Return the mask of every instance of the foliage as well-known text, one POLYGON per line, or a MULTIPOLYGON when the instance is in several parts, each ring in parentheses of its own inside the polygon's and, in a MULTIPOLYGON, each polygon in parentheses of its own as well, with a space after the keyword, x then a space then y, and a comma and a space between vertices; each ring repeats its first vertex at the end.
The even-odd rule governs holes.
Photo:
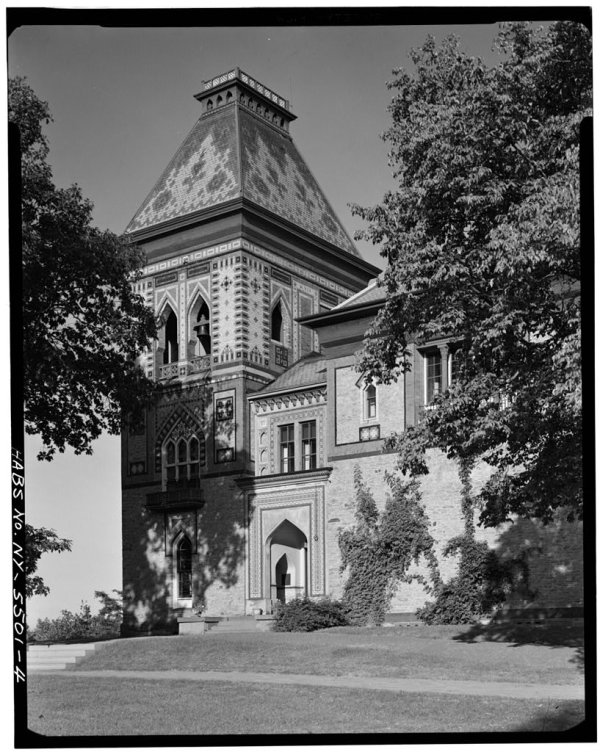
POLYGON ((389 86, 396 92, 389 107, 393 123, 384 136, 397 185, 378 206, 353 210, 370 224, 362 236, 380 245, 388 263, 383 280, 388 296, 369 333, 361 370, 386 384, 411 367, 416 347, 442 336, 454 343, 453 384, 417 425, 389 442, 399 452, 399 469, 415 474, 427 472, 423 451, 432 446, 444 447, 450 458, 483 458, 494 470, 480 495, 483 523, 494 526, 515 514, 549 520, 557 508, 568 506, 572 517, 581 514, 581 412, 579 176, 580 124, 591 108, 591 40, 585 27, 569 22, 557 22, 537 31, 523 23, 504 25, 497 40, 498 63, 492 67, 463 53, 453 36, 438 44, 431 38, 412 54, 414 73, 398 70, 389 86))
MULTIPOLYGON (((370 490, 364 485, 360 468, 356 466, 354 472, 354 481, 356 492, 356 527, 340 532, 339 541, 342 562, 341 570, 348 569, 348 576, 344 588, 344 601, 348 606, 352 623, 380 625, 383 621, 393 592, 399 581, 409 581, 408 568, 422 556, 429 562, 434 584, 440 580, 433 548, 434 542, 428 531, 428 521, 422 506, 417 483, 413 481, 407 483, 395 478, 387 477, 392 493, 388 498, 383 512, 380 516, 370 490)), ((412 579, 417 578, 428 588, 425 578, 413 575, 412 579)))
POLYGON ((34 629, 30 632, 29 639, 33 641, 46 642, 69 640, 78 640, 99 639, 119 636, 122 619, 122 595, 120 591, 113 590, 117 597, 113 597, 102 591, 95 591, 95 597, 101 601, 102 606, 98 614, 92 615, 90 605, 82 601, 78 614, 62 609, 60 618, 54 619, 39 619, 34 629))
POLYGON ((512 564, 500 562, 495 552, 491 550, 486 542, 475 540, 474 507, 471 482, 472 462, 462 460, 459 467, 462 490, 461 506, 464 523, 464 533, 450 540, 443 551, 444 556, 459 555, 457 574, 446 583, 438 582, 434 592, 435 601, 426 603, 423 608, 417 610, 417 617, 428 624, 467 624, 477 622, 481 617, 490 613, 505 600, 513 582, 512 571, 512 564))
POLYGON ((23 337, 25 420, 27 433, 40 435, 45 447, 38 458, 49 459, 70 445, 76 454, 91 453, 91 443, 105 430, 115 434, 121 430, 121 414, 127 414, 134 423, 140 419, 142 408, 153 392, 153 385, 134 361, 156 334, 154 315, 131 285, 144 261, 141 251, 108 231, 101 231, 91 225, 93 207, 76 184, 65 189, 55 187, 47 160, 49 149, 43 126, 52 120, 47 103, 39 100, 24 78, 9 79, 9 121, 18 126, 21 146, 21 203, 23 270, 23 337))
POLYGON ((24 560, 26 597, 28 598, 34 595, 42 595, 46 596, 49 592, 49 587, 45 585, 41 576, 35 574, 40 559, 43 553, 71 551, 71 540, 60 538, 54 530, 45 528, 37 528, 25 523, 25 555, 24 560))
POLYGON ((332 627, 348 625, 347 609, 341 602, 329 599, 314 601, 306 597, 291 600, 278 608, 272 630, 278 632, 309 632, 332 627))

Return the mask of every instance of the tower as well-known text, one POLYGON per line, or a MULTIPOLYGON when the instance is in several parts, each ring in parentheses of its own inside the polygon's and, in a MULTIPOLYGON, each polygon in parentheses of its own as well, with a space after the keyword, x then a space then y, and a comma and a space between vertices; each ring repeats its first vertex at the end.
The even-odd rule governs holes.
POLYGON ((144 248, 148 261, 136 286, 162 321, 157 342, 140 360, 147 375, 163 385, 160 400, 146 412, 144 426, 124 431, 122 440, 123 538, 123 579, 126 632, 171 629, 176 617, 199 611, 210 614, 244 614, 250 607, 246 563, 249 510, 238 482, 254 475, 255 463, 252 418, 247 397, 265 386, 319 346, 316 333, 296 320, 332 308, 364 286, 379 271, 361 258, 289 135, 294 118, 288 101, 237 68, 205 82, 199 95, 200 117, 129 224, 125 233, 144 248))

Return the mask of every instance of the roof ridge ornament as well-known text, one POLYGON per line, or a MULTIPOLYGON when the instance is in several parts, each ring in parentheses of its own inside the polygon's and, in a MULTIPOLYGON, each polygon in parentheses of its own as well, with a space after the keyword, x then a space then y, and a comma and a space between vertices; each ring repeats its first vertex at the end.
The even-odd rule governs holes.
POLYGON ((237 67, 222 74, 203 81, 203 90, 194 96, 201 104, 203 116, 207 115, 219 110, 224 105, 236 103, 245 107, 271 124, 288 131, 290 122, 297 118, 292 112, 289 101, 237 67))

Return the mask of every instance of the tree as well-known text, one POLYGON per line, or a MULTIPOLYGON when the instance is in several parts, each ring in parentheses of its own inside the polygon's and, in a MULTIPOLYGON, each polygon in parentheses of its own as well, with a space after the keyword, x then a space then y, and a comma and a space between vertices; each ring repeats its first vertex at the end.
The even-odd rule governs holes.
POLYGON ((49 587, 45 585, 41 576, 35 574, 40 559, 43 553, 71 551, 71 540, 60 538, 54 530, 45 528, 35 528, 25 523, 25 555, 24 559, 25 575, 25 591, 28 598, 34 595, 48 595, 49 587))
POLYGON ((136 363, 136 358, 156 334, 156 324, 153 313, 131 286, 145 260, 141 251, 109 231, 101 231, 91 225, 92 204, 84 198, 77 184, 65 189, 55 187, 47 159, 49 148, 42 127, 52 120, 47 103, 40 100, 22 77, 9 80, 9 121, 18 126, 21 150, 23 285, 24 417, 27 434, 40 434, 44 447, 38 458, 49 460, 68 445, 77 453, 91 453, 91 443, 104 431, 119 433, 124 415, 134 422, 139 420, 143 406, 152 396, 154 387, 136 363))
POLYGON ((384 135, 397 184, 377 207, 353 209, 370 224, 362 236, 380 244, 388 265, 383 277, 388 296, 369 333, 361 368, 370 377, 389 383, 410 366, 414 348, 435 338, 448 337, 455 345, 451 385, 417 426, 389 440, 398 451, 400 470, 413 474, 426 473, 425 449, 442 446, 450 457, 468 461, 485 460, 493 470, 479 497, 484 524, 496 525, 515 513, 548 521, 558 507, 568 507, 572 517, 582 515, 581 444, 579 169, 580 126, 591 107, 591 40, 586 28, 572 22, 557 22, 537 31, 525 24, 504 25, 497 40, 498 64, 492 67, 463 53, 452 36, 438 45, 432 38, 412 54, 415 73, 398 70, 389 86, 396 92, 390 105, 392 125, 384 135))

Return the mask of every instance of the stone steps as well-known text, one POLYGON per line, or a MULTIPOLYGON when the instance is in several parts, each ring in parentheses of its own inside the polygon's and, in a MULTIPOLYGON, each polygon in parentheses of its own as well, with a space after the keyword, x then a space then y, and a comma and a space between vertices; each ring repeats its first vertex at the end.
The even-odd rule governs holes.
POLYGON ((256 619, 252 616, 237 616, 235 617, 223 617, 208 630, 210 633, 217 634, 232 632, 257 632, 256 619))
POLYGON ((27 651, 27 665, 28 671, 64 670, 66 666, 80 662, 85 656, 93 652, 97 648, 97 643, 66 644, 62 643, 60 644, 38 645, 29 645, 27 651))

